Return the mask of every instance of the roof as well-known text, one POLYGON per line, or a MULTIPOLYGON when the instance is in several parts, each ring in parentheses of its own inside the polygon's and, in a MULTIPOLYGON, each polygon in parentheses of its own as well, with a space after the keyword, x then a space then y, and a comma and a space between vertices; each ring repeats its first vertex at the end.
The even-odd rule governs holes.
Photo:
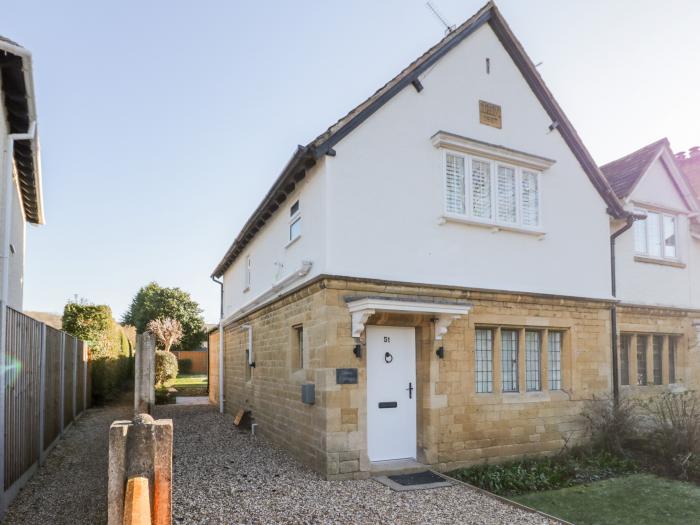
POLYGON ((600 168, 617 196, 622 199, 628 197, 637 183, 647 170, 652 163, 663 149, 671 147, 667 138, 663 138, 618 159, 604 165, 600 168))
MULTIPOLYGON (((0 85, 10 133, 25 133, 29 130, 32 120, 36 120, 32 80, 31 55, 21 47, 9 39, 0 36, 0 85)), ((33 140, 17 140, 14 144, 14 160, 18 175, 18 180, 25 218, 29 223, 40 224, 44 222, 38 140, 37 134, 33 140)))
POLYGON ((485 24, 489 24, 519 69, 585 172, 608 206, 608 212, 615 217, 623 217, 627 214, 575 130, 544 83, 537 70, 494 3, 490 1, 473 16, 451 32, 368 98, 331 126, 306 146, 299 146, 271 189, 245 225, 213 272, 211 277, 220 277, 296 186, 305 176, 306 172, 324 155, 336 155, 332 147, 361 124, 395 95, 418 79, 420 75, 462 41, 485 24))

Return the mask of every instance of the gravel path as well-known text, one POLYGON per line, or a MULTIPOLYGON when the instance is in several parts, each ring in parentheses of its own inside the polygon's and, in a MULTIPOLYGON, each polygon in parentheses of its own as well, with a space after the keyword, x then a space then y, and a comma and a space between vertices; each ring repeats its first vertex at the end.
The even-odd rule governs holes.
POLYGON ((10 507, 3 524, 57 525, 68 524, 106 524, 107 512, 107 475, 108 431, 113 420, 131 418, 131 403, 126 398, 123 403, 103 408, 88 409, 67 431, 48 457, 45 464, 20 492, 10 507))
POLYGON ((235 427, 230 416, 220 416, 213 407, 191 406, 165 406, 158 408, 157 417, 168 417, 174 419, 174 524, 231 523, 347 524, 351 523, 452 524, 538 524, 549 523, 542 516, 516 509, 462 485, 422 491, 396 492, 372 480, 327 482, 289 457, 284 451, 235 427))

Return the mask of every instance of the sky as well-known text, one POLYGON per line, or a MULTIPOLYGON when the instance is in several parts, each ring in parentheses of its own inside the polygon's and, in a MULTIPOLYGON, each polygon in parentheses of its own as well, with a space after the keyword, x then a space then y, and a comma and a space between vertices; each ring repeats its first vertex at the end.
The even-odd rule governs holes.
MULTIPOLYGON (((444 28, 421 0, 302 0, 290 1, 176 0, 62 1, 15 0, 3 3, 0 34, 19 42, 33 53, 47 225, 28 228, 24 310, 59 312, 74 294, 96 304, 109 304, 118 319, 140 287, 151 281, 188 290, 201 305, 207 322, 217 322, 220 290, 208 277, 297 146, 308 142, 444 36, 444 28)), ((500 0, 497 4, 547 83, 596 160, 603 164, 666 135, 677 152, 700 144, 700 67, 700 1, 500 0)), ((450 24, 460 24, 484 4, 482 0, 432 0, 450 24)))

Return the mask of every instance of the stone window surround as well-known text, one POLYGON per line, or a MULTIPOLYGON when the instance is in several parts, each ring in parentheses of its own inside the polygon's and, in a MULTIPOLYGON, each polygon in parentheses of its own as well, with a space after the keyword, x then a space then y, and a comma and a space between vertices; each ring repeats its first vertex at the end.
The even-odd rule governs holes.
MULTIPOLYGON (((663 388, 682 386, 684 380, 681 376, 682 366, 684 355, 683 334, 679 333, 632 331, 622 330, 618 337, 618 354, 622 349, 622 336, 629 336, 628 356, 629 384, 621 384, 622 374, 620 370, 620 387, 626 389, 646 389, 650 387, 663 388), (646 354, 647 370, 647 385, 637 385, 637 361, 636 357, 638 336, 647 336, 646 354), (662 359, 662 381, 661 385, 653 383, 653 337, 663 336, 662 359), (669 342, 671 338, 676 338, 675 373, 675 383, 669 383, 669 342)), ((621 366, 621 360, 618 355, 618 365, 621 366)))
POLYGON ((558 399, 569 399, 569 391, 571 383, 571 362, 570 341, 571 337, 569 327, 527 325, 487 324, 479 322, 471 328, 474 335, 478 329, 487 329, 492 330, 493 380, 493 388, 492 392, 477 393, 475 381, 471 393, 480 398, 485 396, 500 397, 503 403, 551 400, 558 399), (518 332, 518 386, 519 390, 514 392, 502 391, 501 362, 501 330, 512 330, 518 332), (540 332, 540 390, 526 390, 526 371, 525 332, 540 332), (562 334, 561 349, 561 375, 560 379, 561 389, 549 390, 549 382, 548 369, 549 363, 548 354, 549 332, 557 332, 562 334))

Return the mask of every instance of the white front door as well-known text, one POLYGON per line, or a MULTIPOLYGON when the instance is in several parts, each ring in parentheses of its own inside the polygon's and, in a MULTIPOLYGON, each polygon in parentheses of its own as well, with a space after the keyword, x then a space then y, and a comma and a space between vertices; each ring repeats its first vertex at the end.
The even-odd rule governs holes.
POLYGON ((416 459, 416 370, 415 347, 415 329, 410 327, 366 326, 367 356, 367 417, 368 451, 369 461, 375 461, 409 458, 416 459))

